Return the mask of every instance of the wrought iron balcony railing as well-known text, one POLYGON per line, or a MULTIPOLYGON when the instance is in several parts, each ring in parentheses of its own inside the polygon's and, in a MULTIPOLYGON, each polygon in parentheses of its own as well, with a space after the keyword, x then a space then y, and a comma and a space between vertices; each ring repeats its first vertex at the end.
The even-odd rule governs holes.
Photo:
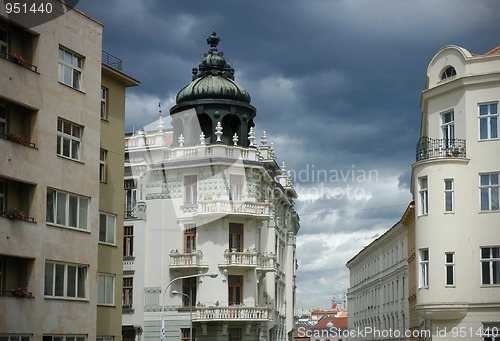
POLYGON ((422 137, 417 144, 416 151, 416 162, 429 159, 442 158, 466 158, 466 140, 462 139, 434 139, 426 137, 422 137))

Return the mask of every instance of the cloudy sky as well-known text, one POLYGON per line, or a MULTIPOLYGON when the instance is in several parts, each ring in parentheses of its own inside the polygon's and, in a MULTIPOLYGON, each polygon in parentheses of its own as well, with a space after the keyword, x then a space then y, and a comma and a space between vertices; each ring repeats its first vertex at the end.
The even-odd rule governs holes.
POLYGON ((420 124, 420 94, 424 87, 427 64, 439 49, 448 44, 460 45, 473 53, 482 54, 500 44, 500 4, 498 0, 312 0, 238 1, 82 0, 76 7, 104 24, 104 50, 124 60, 124 72, 141 81, 141 86, 128 90, 126 120, 127 131, 137 130, 158 118, 158 102, 161 100, 164 116, 174 104, 177 92, 191 81, 191 69, 199 63, 208 49, 206 39, 214 29, 221 39, 218 49, 236 70, 235 80, 248 91, 257 110, 256 125, 257 137, 265 130, 276 148, 279 163, 285 161, 294 178, 296 188, 300 195, 296 205, 302 222, 297 242, 298 271, 297 278, 297 306, 298 310, 330 307, 332 298, 341 300, 349 285, 349 275, 345 264, 367 244, 398 222, 412 197, 409 191, 409 180, 420 124))

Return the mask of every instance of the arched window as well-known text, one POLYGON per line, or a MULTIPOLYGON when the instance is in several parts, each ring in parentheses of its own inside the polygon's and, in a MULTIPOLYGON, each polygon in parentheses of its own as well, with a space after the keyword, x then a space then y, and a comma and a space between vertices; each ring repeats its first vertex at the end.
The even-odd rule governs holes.
POLYGON ((456 76, 456 71, 454 67, 450 66, 446 68, 441 75, 441 80, 443 80, 449 78, 453 76, 456 76))

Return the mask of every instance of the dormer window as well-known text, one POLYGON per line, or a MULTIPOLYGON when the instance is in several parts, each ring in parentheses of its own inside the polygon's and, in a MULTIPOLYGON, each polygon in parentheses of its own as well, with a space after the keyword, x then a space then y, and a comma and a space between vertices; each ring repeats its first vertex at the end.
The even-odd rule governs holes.
POLYGON ((456 71, 454 67, 450 66, 444 70, 444 71, 441 76, 441 80, 443 80, 451 77, 456 76, 456 71))

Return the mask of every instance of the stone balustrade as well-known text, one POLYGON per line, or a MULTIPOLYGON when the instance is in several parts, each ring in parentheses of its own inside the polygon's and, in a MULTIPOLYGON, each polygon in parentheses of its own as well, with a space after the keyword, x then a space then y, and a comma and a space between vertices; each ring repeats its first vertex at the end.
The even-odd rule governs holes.
POLYGON ((196 315, 194 320, 199 321, 208 320, 212 321, 217 320, 221 321, 228 320, 251 321, 263 321, 272 319, 271 312, 271 307, 267 306, 263 307, 254 307, 236 306, 220 307, 217 306, 213 307, 196 307, 196 315))
POLYGON ((182 253, 177 250, 172 250, 170 253, 170 268, 189 268, 208 267, 208 263, 203 263, 203 255, 202 251, 197 251, 189 253, 182 253))

